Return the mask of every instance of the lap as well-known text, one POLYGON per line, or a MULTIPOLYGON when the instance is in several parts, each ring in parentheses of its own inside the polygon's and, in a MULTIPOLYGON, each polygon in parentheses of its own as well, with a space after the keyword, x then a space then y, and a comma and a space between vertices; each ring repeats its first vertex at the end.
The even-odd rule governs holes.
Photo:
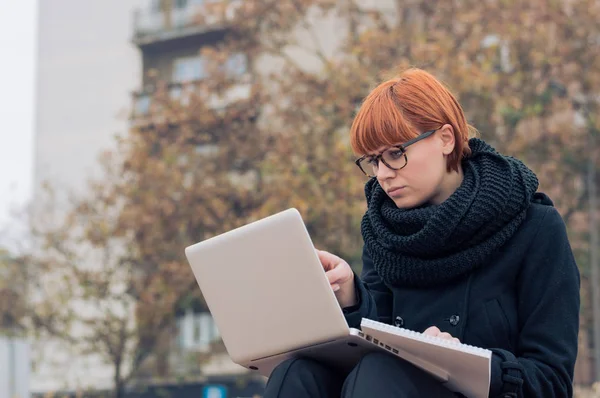
POLYGON ((386 353, 373 352, 364 356, 346 378, 342 393, 342 397, 360 397, 372 395, 379 397, 404 397, 408 398, 423 397, 455 398, 454 393, 447 389, 433 377, 426 372, 416 367, 404 360, 386 353))
POLYGON ((345 375, 341 375, 335 371, 320 363, 311 359, 305 358, 293 358, 285 361, 278 365, 271 374, 268 381, 265 389, 264 398, 295 398, 312 397, 316 398, 323 397, 339 397, 344 379, 345 375))
POLYGON ((438 381, 427 373, 405 361, 386 353, 373 352, 364 356, 349 374, 341 374, 314 360, 302 358, 291 359, 283 362, 274 370, 269 379, 265 392, 264 398, 289 397, 336 397, 353 398, 369 396, 386 397, 426 397, 453 398, 454 394, 441 385, 438 381))

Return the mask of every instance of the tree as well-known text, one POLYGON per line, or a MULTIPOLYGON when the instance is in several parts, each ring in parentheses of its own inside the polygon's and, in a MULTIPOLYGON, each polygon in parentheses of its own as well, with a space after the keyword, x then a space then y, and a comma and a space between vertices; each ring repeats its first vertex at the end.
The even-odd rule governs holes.
POLYGON ((25 326, 23 322, 26 314, 25 301, 25 274, 19 266, 13 256, 6 250, 0 247, 0 334, 9 334, 22 333, 25 326))
POLYGON ((112 205, 113 197, 105 196, 105 184, 92 184, 90 198, 80 198, 70 203, 72 207, 59 223, 35 223, 31 228, 34 249, 24 253, 18 258, 19 264, 26 264, 31 273, 27 283, 30 293, 26 310, 28 325, 36 336, 43 339, 50 337, 65 343, 70 355, 94 356, 114 367, 115 397, 121 397, 126 383, 136 376, 148 354, 145 350, 148 338, 164 337, 173 327, 173 307, 178 295, 167 284, 180 285, 187 276, 173 271, 171 264, 165 263, 156 269, 153 276, 141 281, 137 276, 138 271, 124 258, 130 246, 116 231, 116 219, 112 205), (140 304, 152 308, 152 316, 140 316, 136 319, 131 316, 140 304))
MULTIPOLYGON (((599 148, 588 145, 588 135, 598 135, 600 124, 595 115, 598 109, 597 94, 600 90, 600 73, 589 66, 600 62, 600 50, 596 44, 599 32, 596 21, 600 13, 596 0, 577 2, 540 0, 526 3, 511 1, 471 1, 449 2, 396 1, 369 8, 356 1, 349 0, 336 9, 338 17, 347 24, 342 30, 341 51, 329 54, 321 50, 328 37, 319 37, 315 27, 305 20, 300 23, 306 32, 304 41, 317 40, 312 46, 290 40, 266 40, 263 50, 283 62, 283 68, 272 75, 278 88, 268 102, 277 108, 276 115, 281 118, 282 139, 292 141, 294 167, 285 167, 288 154, 285 148, 274 151, 279 169, 285 171, 278 178, 291 186, 306 186, 321 178, 316 191, 350 200, 349 214, 356 216, 359 206, 353 202, 362 195, 360 183, 340 177, 348 175, 349 152, 345 141, 353 114, 368 91, 383 79, 392 77, 396 72, 412 66, 423 67, 447 83, 459 98, 471 123, 477 127, 483 137, 503 152, 524 159, 539 175, 541 188, 551 196, 567 222, 580 264, 586 265, 587 227, 584 216, 588 190, 585 175, 587 161, 599 148), (319 72, 309 72, 285 52, 291 46, 301 46, 309 58, 318 59, 319 72), (327 174, 333 174, 338 185, 327 180, 327 174), (303 173, 305 164, 315 165, 303 173), (535 34, 521 27, 535 28, 535 34), (345 146, 341 153, 336 151, 339 146, 345 146)), ((325 210, 317 204, 331 207, 329 201, 309 199, 308 206, 316 212, 325 210)), ((309 191, 304 188, 288 194, 296 197, 309 191)), ((300 9, 306 2, 295 3, 300 9)), ((322 4, 324 12, 332 11, 322 4)))

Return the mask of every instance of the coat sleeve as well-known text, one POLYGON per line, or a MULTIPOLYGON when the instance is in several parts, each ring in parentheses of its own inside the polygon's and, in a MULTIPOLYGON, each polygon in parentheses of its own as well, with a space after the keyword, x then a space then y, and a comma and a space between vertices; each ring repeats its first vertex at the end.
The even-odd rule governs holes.
POLYGON ((552 207, 548 207, 541 221, 537 232, 528 250, 517 281, 519 336, 515 355, 507 350, 493 349, 490 397, 534 397, 556 398, 571 397, 573 393, 573 376, 578 344, 580 297, 579 293, 580 277, 568 239, 564 223, 559 213, 552 207))
POLYGON ((365 246, 362 254, 363 266, 361 277, 354 276, 357 304, 351 307, 345 308, 343 310, 347 322, 350 327, 359 328, 362 318, 367 318, 390 324, 392 316, 392 292, 384 283, 373 266, 373 262, 365 246))

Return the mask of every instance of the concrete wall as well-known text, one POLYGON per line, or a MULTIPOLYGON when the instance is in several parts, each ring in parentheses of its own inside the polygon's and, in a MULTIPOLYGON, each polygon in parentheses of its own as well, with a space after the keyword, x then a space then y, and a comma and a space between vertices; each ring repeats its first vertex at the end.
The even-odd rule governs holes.
POLYGON ((30 398, 30 351, 28 342, 23 339, 17 338, 9 338, 4 336, 0 336, 0 397, 5 398, 30 398))
POLYGON ((114 133, 126 131, 128 124, 127 116, 131 105, 130 92, 140 86, 141 62, 138 50, 130 41, 133 33, 133 10, 144 0, 39 0, 38 56, 37 69, 34 186, 34 201, 38 195, 41 182, 47 180, 56 185, 68 189, 81 190, 89 176, 98 171, 97 158, 100 151, 111 146, 114 133))

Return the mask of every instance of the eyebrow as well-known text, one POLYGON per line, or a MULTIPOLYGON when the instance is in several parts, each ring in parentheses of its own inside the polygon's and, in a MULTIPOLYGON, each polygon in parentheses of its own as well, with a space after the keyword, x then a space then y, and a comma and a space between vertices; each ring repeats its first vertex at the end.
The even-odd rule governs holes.
POLYGON ((388 150, 394 148, 399 148, 403 145, 401 144, 395 144, 397 145, 393 145, 389 146, 383 150, 374 154, 365 154, 366 157, 373 157, 378 156, 382 154, 388 150))

